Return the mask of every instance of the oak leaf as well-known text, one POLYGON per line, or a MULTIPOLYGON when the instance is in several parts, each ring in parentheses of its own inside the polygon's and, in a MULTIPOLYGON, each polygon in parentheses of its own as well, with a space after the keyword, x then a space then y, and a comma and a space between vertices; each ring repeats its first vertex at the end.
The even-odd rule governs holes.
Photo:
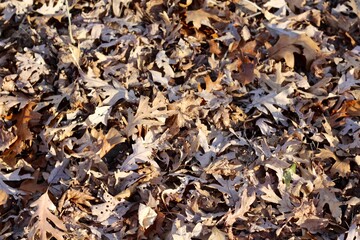
POLYGON ((319 232, 321 231, 328 226, 329 222, 330 222, 329 219, 324 218, 320 218, 316 216, 311 216, 309 217, 303 221, 300 225, 303 228, 305 228, 312 232, 319 232))
POLYGON ((30 174, 19 175, 21 168, 19 168, 14 171, 7 174, 2 174, 4 173, 0 172, 0 191, 4 191, 7 195, 11 195, 16 199, 20 198, 20 195, 24 195, 27 193, 26 192, 19 190, 8 185, 6 182, 19 181, 23 180, 24 179, 29 179, 33 178, 30 175, 30 174))
POLYGON ((7 201, 9 196, 8 195, 5 191, 0 189, 0 206, 4 205, 7 201))
POLYGON ((248 195, 248 191, 246 187, 243 192, 242 192, 240 197, 240 201, 237 202, 235 206, 235 211, 227 216, 226 221, 225 221, 228 226, 232 226, 236 221, 238 219, 244 220, 248 220, 248 219, 245 215, 250 209, 251 203, 252 205, 256 198, 255 192, 252 192, 252 193, 248 195))
POLYGON ((337 159, 335 163, 333 165, 330 170, 331 174, 334 175, 337 173, 338 173, 340 177, 345 177, 351 172, 350 165, 350 164, 349 160, 341 160, 337 159))
POLYGON ((223 240, 227 239, 227 234, 226 234, 218 229, 219 228, 213 227, 211 233, 210 237, 207 239, 212 240, 223 240))
MULTIPOLYGON (((217 91, 222 89, 221 80, 223 75, 221 74, 219 74, 218 78, 213 82, 209 75, 206 75, 204 78, 205 83, 206 85, 206 89, 204 89, 208 92, 217 91)), ((198 87, 201 92, 201 89, 199 85, 198 86, 198 87)))
POLYGON ((40 170, 38 168, 32 175, 30 179, 30 177, 22 182, 19 188, 21 190, 25 192, 32 193, 32 194, 38 192, 42 193, 46 191, 47 185, 45 182, 41 183, 38 183, 39 178, 40 174, 40 170))
POLYGON ((301 54, 305 56, 307 63, 307 67, 309 67, 312 61, 316 59, 320 51, 320 49, 315 41, 305 34, 288 35, 284 34, 280 35, 279 39, 275 45, 269 49, 269 56, 274 59, 280 61, 278 60, 284 59, 286 63, 289 67, 294 68, 295 64, 295 58, 294 53, 301 54))
POLYGON ((60 0, 56 2, 56 5, 54 0, 50 0, 48 3, 48 5, 44 4, 38 9, 35 11, 45 16, 50 17, 54 17, 60 21, 61 21, 62 17, 64 17, 66 13, 66 9, 65 0, 60 0))
POLYGON ((222 22, 223 20, 217 16, 213 14, 207 12, 202 9, 198 9, 198 10, 191 11, 187 11, 186 23, 192 22, 194 27, 197 29, 198 29, 203 25, 208 27, 213 28, 211 23, 209 19, 212 19, 219 22, 222 22))
POLYGON ((3 161, 11 167, 14 167, 16 163, 16 155, 22 152, 26 145, 25 141, 31 141, 33 137, 32 133, 29 128, 29 123, 32 118, 32 111, 33 107, 37 104, 35 102, 31 102, 25 106, 18 115, 14 115, 13 120, 17 121, 15 125, 16 127, 16 132, 17 140, 12 143, 8 149, 3 152, 3 161))
POLYGON ((129 137, 139 131, 135 127, 148 126, 160 126, 165 124, 165 118, 176 113, 175 111, 170 110, 166 110, 167 106, 166 100, 164 96, 159 93, 154 100, 151 107, 149 104, 149 98, 141 96, 138 108, 135 116, 132 111, 128 108, 128 123, 125 129, 125 134, 129 137))
POLYGON ((117 145, 121 143, 125 142, 126 138, 122 136, 120 132, 113 127, 104 135, 102 134, 97 138, 101 140, 102 145, 98 153, 101 158, 105 156, 109 151, 117 145))
POLYGON ((102 106, 100 107, 96 107, 95 111, 93 114, 89 115, 85 122, 86 122, 88 126, 95 126, 99 124, 99 123, 103 123, 106 127, 111 110, 111 106, 102 106))
POLYGON ((360 116, 360 100, 350 100, 345 102, 345 108, 344 110, 348 116, 355 117, 360 116))
POLYGON ((211 49, 209 49, 211 53, 218 55, 222 54, 221 53, 221 50, 218 43, 213 39, 209 40, 208 41, 210 48, 211 49))
POLYGON ((145 229, 149 228, 154 222, 157 216, 157 213, 152 208, 141 203, 140 203, 138 211, 138 218, 140 226, 141 226, 145 229))
POLYGON ((65 224, 56 216, 51 212, 57 209, 56 208, 52 201, 51 201, 49 197, 48 192, 45 192, 41 197, 29 206, 37 209, 33 214, 29 224, 30 230, 28 234, 28 239, 37 239, 37 235, 40 239, 45 240, 49 238, 47 236, 48 234, 58 240, 63 240, 66 229, 65 224))
POLYGON ((335 183, 329 179, 327 175, 323 173, 317 175, 316 179, 313 181, 314 185, 314 193, 319 194, 318 200, 319 199, 317 207, 317 211, 320 212, 322 211, 325 204, 328 204, 330 210, 332 215, 336 220, 337 222, 341 222, 341 218, 342 214, 341 208, 342 202, 339 201, 336 196, 336 192, 339 192, 340 190, 333 187, 335 183))
POLYGON ((133 204, 129 202, 124 199, 118 200, 107 192, 104 192, 103 197, 105 202, 100 204, 95 205, 91 206, 92 214, 97 217, 97 221, 104 225, 106 225, 113 221, 112 219, 116 218, 116 220, 117 220, 123 216, 133 205, 133 204))
POLYGON ((352 117, 356 117, 360 116, 360 100, 346 100, 348 101, 344 101, 344 102, 340 108, 332 112, 332 114, 330 118, 330 125, 333 127, 339 126, 340 125, 345 124, 345 121, 339 121, 339 119, 343 118, 352 117))
POLYGON ((67 200, 72 202, 82 210, 85 211, 85 209, 81 206, 83 205, 89 207, 91 207, 91 203, 89 201, 96 199, 87 192, 89 191, 81 191, 74 189, 70 189, 65 192, 65 194, 60 198, 58 209, 61 210, 63 206, 65 201, 67 201, 67 200))

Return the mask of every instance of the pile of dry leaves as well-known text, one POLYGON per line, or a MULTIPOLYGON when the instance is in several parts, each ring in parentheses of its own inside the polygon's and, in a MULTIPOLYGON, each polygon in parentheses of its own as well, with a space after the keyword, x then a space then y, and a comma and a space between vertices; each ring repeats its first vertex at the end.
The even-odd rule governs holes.
POLYGON ((0 3, 0 239, 217 239, 360 239, 360 2, 356 0, 323 1, 285 0, 256 1, 242 0, 92 0, 8 0, 0 3))

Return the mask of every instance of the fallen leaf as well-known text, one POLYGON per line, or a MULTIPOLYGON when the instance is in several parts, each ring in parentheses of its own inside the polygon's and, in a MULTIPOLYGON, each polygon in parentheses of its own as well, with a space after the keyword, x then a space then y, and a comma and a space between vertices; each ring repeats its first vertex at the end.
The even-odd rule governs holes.
POLYGON ((99 124, 100 123, 104 124, 106 127, 111 110, 111 106, 102 106, 100 107, 96 107, 95 111, 93 114, 89 115, 85 122, 89 125, 87 126, 95 126, 99 124))
POLYGON ((8 129, 4 129, 6 128, 0 122, 0 151, 4 151, 10 147, 16 140, 17 139, 16 135, 12 132, 12 128, 8 129))
POLYGON ((69 189, 69 190, 65 192, 61 199, 60 199, 58 208, 60 212, 62 210, 64 202, 67 201, 73 202, 76 206, 78 206, 81 210, 85 211, 87 210, 83 208, 82 205, 89 207, 93 206, 92 205, 89 201, 96 199, 88 193, 90 192, 85 191, 81 191, 73 189, 69 189))
POLYGON ((343 103, 345 104, 344 107, 345 108, 344 111, 347 115, 352 117, 356 117, 360 116, 360 100, 350 100, 343 103))
POLYGON ((175 114, 175 111, 171 111, 166 110, 167 105, 166 104, 166 100, 161 96, 160 92, 154 100, 159 102, 151 107, 149 105, 149 97, 141 97, 139 103, 137 111, 135 115, 128 108, 128 123, 125 129, 125 134, 129 137, 139 131, 135 127, 147 126, 151 126, 151 127, 164 125, 166 117, 175 114))
POLYGON ((157 214, 152 208, 140 203, 138 211, 138 217, 140 226, 141 226, 145 229, 149 228, 154 222, 157 216, 157 214))
POLYGON ((209 13, 202 9, 197 9, 199 10, 187 11, 186 14, 186 23, 192 22, 194 27, 197 29, 198 29, 203 25, 208 27, 213 28, 212 23, 211 25, 210 19, 212 19, 219 22, 223 22, 223 20, 217 16, 213 14, 209 13))
POLYGON ((223 232, 218 229, 219 228, 213 227, 211 233, 210 238, 209 236, 208 240, 225 240, 228 238, 226 237, 227 235, 223 232))
POLYGON ((179 6, 183 8, 185 8, 191 5, 192 4, 192 0, 186 0, 186 2, 184 3, 179 2, 179 6))
POLYGON ((305 56, 307 63, 307 68, 314 61, 320 52, 320 49, 315 41, 305 34, 299 34, 296 36, 282 34, 284 35, 280 35, 279 39, 275 45, 269 49, 269 56, 277 60, 285 59, 286 64, 293 69, 295 65, 295 58, 294 53, 301 54, 305 56))
POLYGON ((206 75, 204 78, 204 79, 206 85, 206 89, 204 89, 208 92, 210 92, 220 90, 222 89, 221 83, 222 77, 222 75, 219 75, 217 79, 214 81, 213 82, 209 75, 206 75))
POLYGON ((210 52, 214 54, 219 55, 221 54, 221 50, 218 43, 213 39, 209 40, 208 41, 210 48, 210 52))
POLYGON ((38 192, 43 193, 46 191, 47 185, 46 183, 38 183, 39 179, 40 172, 41 171, 37 170, 32 174, 32 179, 27 179, 22 182, 19 188, 21 190, 26 191, 24 192, 34 193, 38 192))
POLYGON ((240 200, 235 206, 235 211, 227 216, 226 221, 225 221, 228 226, 232 226, 238 219, 242 220, 246 220, 248 219, 245 215, 250 209, 251 203, 252 205, 256 198, 255 192, 253 192, 249 197, 247 189, 245 187, 245 190, 241 193, 240 200))
POLYGON ((112 149, 112 148, 118 144, 122 143, 126 141, 126 138, 122 136, 120 132, 114 128, 112 128, 106 133, 105 137, 104 135, 100 136, 100 137, 102 144, 102 145, 98 153, 101 159, 102 158, 112 149))
POLYGON ((332 112, 330 119, 330 125, 333 127, 337 127, 337 126, 345 124, 345 122, 340 120, 343 118, 354 117, 360 116, 360 100, 348 100, 343 102, 342 106, 338 109, 332 112))
POLYGON ((19 181, 32 178, 30 174, 28 174, 20 175, 19 173, 21 169, 19 168, 18 168, 12 172, 6 173, 8 174, 2 174, 4 173, 0 172, 0 190, 4 191, 6 194, 11 195, 16 199, 22 198, 21 197, 22 195, 26 195, 26 192, 16 188, 14 188, 7 184, 6 182, 10 182, 19 181))
POLYGON ((341 160, 337 159, 335 163, 332 166, 330 170, 331 174, 336 175, 334 174, 338 173, 340 177, 345 177, 349 174, 351 173, 350 164, 349 160, 341 160))
POLYGON ((300 226, 307 229, 312 232, 320 232, 327 227, 330 222, 329 220, 324 218, 320 218, 316 216, 312 216, 306 219, 305 220, 305 221, 300 224, 300 226))
POLYGON ((34 213, 31 218, 30 222, 28 226, 30 230, 29 229, 28 238, 31 239, 37 239, 37 235, 41 239, 47 239, 47 235, 49 234, 53 237, 58 240, 63 240, 66 230, 65 224, 55 215, 51 212, 56 210, 55 206, 49 197, 48 192, 45 192, 41 197, 29 206, 36 209, 34 213))
POLYGON ((4 190, 0 189, 0 206, 4 205, 7 201, 9 196, 8 195, 4 190))
POLYGON ((29 123, 32 118, 31 116, 33 107, 37 104, 34 102, 30 102, 30 103, 26 105, 27 106, 23 108, 19 114, 16 115, 11 119, 16 121, 16 134, 17 138, 16 141, 11 144, 10 147, 3 152, 3 161, 11 167, 14 167, 16 163, 16 155, 21 153, 25 148, 26 146, 26 142, 24 141, 31 141, 33 137, 32 133, 29 128, 29 123))
POLYGON ((100 204, 92 205, 91 208, 92 214, 97 217, 97 221, 101 223, 106 221, 107 220, 114 214, 115 214, 114 209, 122 202, 120 201, 119 201, 114 197, 107 192, 106 191, 103 195, 105 202, 100 204))

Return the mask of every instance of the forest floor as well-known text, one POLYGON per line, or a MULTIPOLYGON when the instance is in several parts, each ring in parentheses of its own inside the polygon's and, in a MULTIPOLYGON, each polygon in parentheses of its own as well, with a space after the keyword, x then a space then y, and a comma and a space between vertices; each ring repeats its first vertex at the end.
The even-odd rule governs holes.
POLYGON ((360 4, 359 0, 339 1, 272 0, 268 1, 221 0, 110 0, 98 1, 68 0, 8 0, 0 3, 0 239, 213 239, 340 239, 349 240, 360 239, 360 4))

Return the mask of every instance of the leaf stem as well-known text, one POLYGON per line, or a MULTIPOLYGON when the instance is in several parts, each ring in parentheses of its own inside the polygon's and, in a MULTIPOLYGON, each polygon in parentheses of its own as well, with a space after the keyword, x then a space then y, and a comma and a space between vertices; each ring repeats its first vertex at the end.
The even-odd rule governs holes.
POLYGON ((72 30, 71 26, 72 26, 71 18, 71 14, 69 10, 69 7, 68 0, 65 0, 66 5, 66 9, 68 18, 68 29, 70 40, 72 44, 75 44, 75 41, 72 34, 72 30))

